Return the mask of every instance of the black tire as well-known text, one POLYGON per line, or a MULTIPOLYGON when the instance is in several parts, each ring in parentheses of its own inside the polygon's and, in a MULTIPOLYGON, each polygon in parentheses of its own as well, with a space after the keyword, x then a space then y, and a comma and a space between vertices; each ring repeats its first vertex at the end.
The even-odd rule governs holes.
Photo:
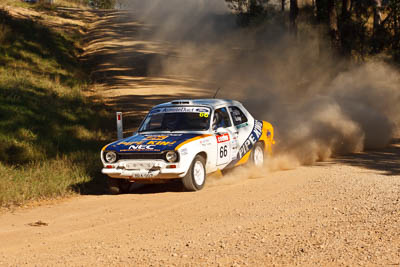
POLYGON ((129 191, 130 186, 130 182, 124 179, 110 178, 108 178, 108 187, 110 194, 115 195, 117 195, 123 193, 128 193, 129 191))
MULTIPOLYGON (((254 146, 254 147, 251 152, 250 157, 250 164, 253 166, 258 167, 262 167, 263 163, 264 165, 265 159, 264 146, 262 142, 257 142, 254 146), (259 153, 260 151, 261 150, 262 159, 262 163, 260 164, 259 160, 261 159, 257 158, 256 157, 256 153, 259 153)), ((258 156, 260 156, 259 154, 258 156)))
POLYGON ((182 178, 182 182, 184 187, 187 191, 196 191, 200 190, 204 187, 206 179, 205 159, 201 156, 197 155, 192 162, 190 167, 186 175, 182 178), (203 168, 203 172, 204 176, 202 180, 202 183, 198 183, 195 178, 195 166, 197 163, 197 167, 203 168))

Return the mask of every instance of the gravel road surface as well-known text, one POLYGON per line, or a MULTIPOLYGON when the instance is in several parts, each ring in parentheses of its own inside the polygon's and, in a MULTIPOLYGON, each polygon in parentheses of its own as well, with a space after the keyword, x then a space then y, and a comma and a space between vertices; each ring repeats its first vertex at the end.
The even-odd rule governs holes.
MULTIPOLYGON (((196 266, 269 266, 273 265, 330 266, 350 266, 363 265, 400 266, 400 140, 395 140, 390 148, 346 156, 312 166, 283 171, 261 170, 257 172, 242 170, 222 178, 210 177, 204 190, 197 192, 182 192, 179 184, 147 186, 133 193, 118 196, 98 195, 79 196, 56 203, 4 212, 0 216, 0 266, 196 266)), ((163 54, 165 47, 153 42, 146 42, 133 33, 140 25, 123 12, 93 11, 94 21, 91 25, 83 60, 87 60, 98 70, 91 74, 97 82, 90 94, 94 97, 99 96, 110 105, 119 106, 127 115, 127 122, 136 125, 145 111, 154 104, 177 97, 192 95, 201 96, 210 86, 176 78, 147 76, 138 66, 163 54)))

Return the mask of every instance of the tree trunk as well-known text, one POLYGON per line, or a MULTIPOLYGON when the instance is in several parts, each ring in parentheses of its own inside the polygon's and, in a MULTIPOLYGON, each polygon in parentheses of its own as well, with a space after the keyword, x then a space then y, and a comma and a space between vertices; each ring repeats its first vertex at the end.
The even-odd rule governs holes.
POLYGON ((336 6, 336 0, 328 0, 328 4, 329 24, 329 30, 331 38, 332 46, 336 51, 340 51, 340 37, 339 32, 337 15, 336 6))
POLYGON ((298 1, 296 0, 290 0, 290 28, 291 32, 295 35, 297 35, 297 19, 299 11, 298 5, 298 1))
POLYGON ((351 0, 343 0, 342 9, 342 17, 345 16, 349 16, 351 8, 351 0))
POLYGON ((324 19, 324 1, 322 0, 315 0, 315 12, 316 18, 318 22, 318 23, 322 23, 324 19))
POLYGON ((382 6, 382 0, 374 0, 374 10, 373 31, 373 50, 376 54, 377 53, 381 51, 384 45, 384 43, 382 33, 382 25, 381 27, 382 21, 382 14, 381 10, 382 6))
POLYGON ((374 0, 374 31, 375 33, 380 30, 379 29, 381 25, 382 19, 382 15, 381 11, 382 5, 382 0, 374 0))
POLYGON ((340 35, 341 51, 344 56, 348 56, 351 54, 352 40, 351 36, 352 32, 351 15, 351 0, 343 0, 342 5, 342 10, 340 22, 339 27, 340 25, 340 35))

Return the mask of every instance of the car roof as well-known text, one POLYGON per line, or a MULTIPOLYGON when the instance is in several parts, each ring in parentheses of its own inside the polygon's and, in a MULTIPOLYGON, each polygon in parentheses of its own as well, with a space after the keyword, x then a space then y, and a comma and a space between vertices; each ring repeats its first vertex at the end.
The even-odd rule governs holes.
POLYGON ((177 99, 179 100, 174 100, 170 102, 163 103, 156 106, 153 108, 156 108, 174 105, 184 106, 187 105, 194 106, 192 105, 208 106, 214 108, 221 107, 219 106, 230 105, 241 106, 243 105, 239 102, 235 100, 219 99, 177 99))

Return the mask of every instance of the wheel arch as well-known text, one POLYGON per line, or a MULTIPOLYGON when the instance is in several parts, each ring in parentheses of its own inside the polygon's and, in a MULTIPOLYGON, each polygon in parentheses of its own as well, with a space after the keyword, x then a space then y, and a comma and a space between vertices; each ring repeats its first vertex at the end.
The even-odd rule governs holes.
POLYGON ((200 155, 198 156, 202 156, 205 160, 207 163, 207 153, 204 151, 202 151, 198 153, 194 156, 200 155))
POLYGON ((264 149, 264 151, 265 151, 267 147, 265 146, 267 145, 265 141, 266 140, 259 140, 255 143, 261 143, 264 149))

